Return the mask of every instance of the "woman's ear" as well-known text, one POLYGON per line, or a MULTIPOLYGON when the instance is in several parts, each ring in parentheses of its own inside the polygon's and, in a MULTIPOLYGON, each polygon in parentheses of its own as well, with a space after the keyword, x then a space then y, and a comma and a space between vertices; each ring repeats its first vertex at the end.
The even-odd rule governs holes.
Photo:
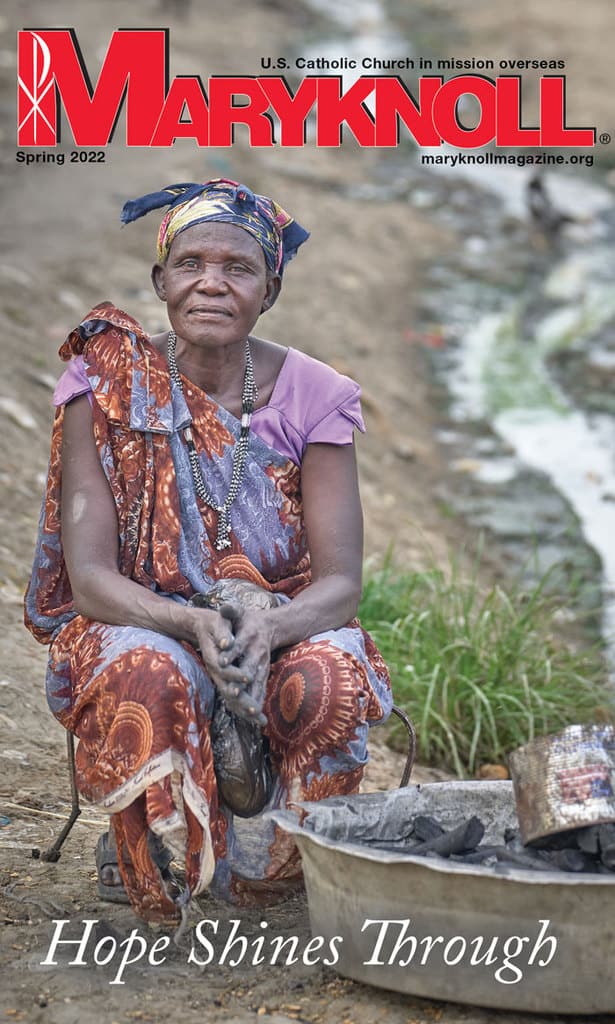
POLYGON ((164 267, 160 264, 157 263, 152 267, 151 278, 154 290, 158 298, 162 301, 166 301, 166 291, 164 283, 164 267))
POLYGON ((262 314, 272 307, 277 299, 281 289, 281 277, 277 274, 268 274, 265 297, 261 309, 262 314))

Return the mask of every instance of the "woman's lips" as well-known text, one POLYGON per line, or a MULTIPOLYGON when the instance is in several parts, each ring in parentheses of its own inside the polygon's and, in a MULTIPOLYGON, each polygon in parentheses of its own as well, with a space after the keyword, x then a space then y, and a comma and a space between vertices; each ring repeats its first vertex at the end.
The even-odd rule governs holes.
POLYGON ((212 306, 199 306, 190 310, 190 315, 193 316, 204 319, 214 318, 229 317, 232 315, 228 310, 222 307, 212 306))

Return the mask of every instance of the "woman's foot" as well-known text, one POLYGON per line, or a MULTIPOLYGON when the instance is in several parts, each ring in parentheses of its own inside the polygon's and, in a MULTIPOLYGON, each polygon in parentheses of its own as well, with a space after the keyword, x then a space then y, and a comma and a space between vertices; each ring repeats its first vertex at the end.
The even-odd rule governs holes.
POLYGON ((99 897, 104 900, 114 902, 128 903, 128 897, 124 888, 118 865, 117 852, 113 830, 103 834, 99 837, 96 848, 97 886, 99 897))

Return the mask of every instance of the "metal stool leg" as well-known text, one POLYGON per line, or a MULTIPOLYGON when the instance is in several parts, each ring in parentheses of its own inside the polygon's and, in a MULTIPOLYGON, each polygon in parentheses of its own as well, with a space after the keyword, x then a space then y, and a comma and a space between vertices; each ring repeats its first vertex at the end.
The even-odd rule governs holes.
MULTIPOLYGON (((61 831, 51 846, 38 855, 44 861, 55 862, 59 860, 62 845, 69 834, 75 822, 81 813, 75 775, 74 738, 72 732, 67 732, 67 755, 72 803, 69 816, 61 831)), ((33 856, 37 855, 38 851, 33 851, 33 856)))
POLYGON ((407 714, 401 709, 394 704, 391 711, 403 722, 408 734, 408 751, 406 761, 399 788, 405 787, 408 785, 414 763, 416 752, 416 734, 413 726, 407 714))

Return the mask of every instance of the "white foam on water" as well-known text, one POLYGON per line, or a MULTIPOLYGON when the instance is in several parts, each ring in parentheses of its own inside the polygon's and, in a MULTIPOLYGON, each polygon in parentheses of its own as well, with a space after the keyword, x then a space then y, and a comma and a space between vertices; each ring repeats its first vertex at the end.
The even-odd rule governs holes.
POLYGON ((572 411, 566 415, 544 412, 540 414, 509 409, 495 418, 494 426, 500 435, 513 445, 526 465, 547 473, 556 488, 565 495, 579 517, 586 539, 600 556, 603 568, 605 602, 603 627, 604 635, 612 650, 611 661, 615 671, 615 505, 612 499, 615 494, 615 423, 605 416, 593 416, 591 422, 580 410, 572 411))
MULTIPOLYGON (((615 421, 606 415, 588 414, 572 407, 557 385, 550 380, 541 362, 538 347, 522 350, 521 346, 533 345, 532 340, 518 338, 513 341, 530 361, 536 357, 536 373, 544 374, 544 385, 550 392, 559 408, 539 407, 531 403, 532 393, 536 391, 536 381, 526 380, 527 391, 520 390, 518 407, 511 405, 493 414, 487 389, 487 370, 498 358, 498 338, 504 327, 510 330, 511 312, 484 315, 462 338, 453 372, 448 373, 448 382, 453 398, 452 412, 456 421, 488 417, 501 438, 511 446, 525 465, 545 473, 559 492, 565 496, 579 518, 585 538, 600 556, 603 568, 604 607, 603 612, 603 632, 610 649, 610 658, 615 680, 615 484, 615 421), (524 396, 529 399, 524 408, 524 396)), ((543 333, 551 340, 554 319, 550 319, 549 326, 543 333)), ((560 327, 567 323, 567 315, 561 315, 560 327)))

